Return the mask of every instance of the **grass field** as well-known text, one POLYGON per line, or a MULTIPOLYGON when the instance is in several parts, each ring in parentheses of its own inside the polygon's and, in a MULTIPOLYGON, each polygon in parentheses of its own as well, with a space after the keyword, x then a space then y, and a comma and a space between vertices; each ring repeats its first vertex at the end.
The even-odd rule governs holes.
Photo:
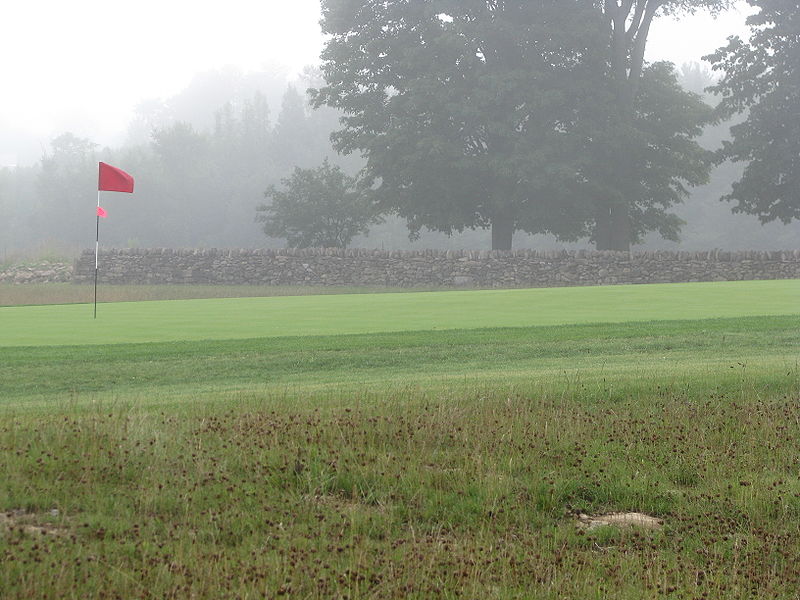
POLYGON ((136 302, 100 305, 95 323, 88 305, 0 307, 0 598, 663 598, 797 598, 800 575, 800 281, 658 286, 136 302), (658 529, 581 528, 577 514, 596 515, 620 511, 637 511, 662 520, 658 529))

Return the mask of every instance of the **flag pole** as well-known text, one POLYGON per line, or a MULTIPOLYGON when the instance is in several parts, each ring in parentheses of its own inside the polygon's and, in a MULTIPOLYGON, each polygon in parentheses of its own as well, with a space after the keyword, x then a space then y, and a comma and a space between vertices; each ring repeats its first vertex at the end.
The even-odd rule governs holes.
POLYGON ((98 275, 99 253, 99 228, 100 210, 100 190, 98 190, 97 197, 96 224, 96 237, 95 260, 94 290, 94 320, 97 316, 97 287, 98 275))

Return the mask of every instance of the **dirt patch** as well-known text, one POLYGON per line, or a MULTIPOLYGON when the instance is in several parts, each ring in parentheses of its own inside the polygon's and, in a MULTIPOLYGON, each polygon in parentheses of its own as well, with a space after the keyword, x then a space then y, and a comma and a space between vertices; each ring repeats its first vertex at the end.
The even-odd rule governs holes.
POLYGON ((55 526, 46 522, 47 517, 58 517, 58 511, 41 514, 32 513, 22 510, 13 510, 0 513, 0 533, 19 531, 31 535, 40 535, 57 536, 66 534, 66 530, 55 526))
POLYGON ((578 522, 578 526, 587 530, 591 530, 605 526, 612 526, 620 528, 632 528, 659 529, 663 527, 663 520, 642 513, 632 512, 627 513, 611 513, 600 515, 592 515, 580 514, 577 516, 578 522))

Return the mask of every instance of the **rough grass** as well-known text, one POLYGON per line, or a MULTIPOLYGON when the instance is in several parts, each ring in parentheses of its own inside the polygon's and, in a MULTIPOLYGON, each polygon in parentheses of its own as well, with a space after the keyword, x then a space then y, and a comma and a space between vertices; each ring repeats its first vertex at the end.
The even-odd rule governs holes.
POLYGON ((769 395, 743 381, 738 373, 723 372, 708 380, 719 392, 659 384, 631 385, 625 397, 594 397, 552 381, 531 393, 439 393, 386 391, 381 395, 276 397, 254 394, 227 401, 147 410, 106 399, 78 409, 56 408, 43 415, 8 414, 0 427, 0 468, 4 474, 0 505, 10 515, 0 535, 0 578, 4 598, 116 597, 129 598, 259 598, 286 595, 311 598, 591 598, 794 598, 800 582, 798 520, 800 516, 800 419, 797 376, 779 378, 769 395), (660 532, 599 528, 588 533, 576 526, 575 514, 636 510, 664 520, 660 532))

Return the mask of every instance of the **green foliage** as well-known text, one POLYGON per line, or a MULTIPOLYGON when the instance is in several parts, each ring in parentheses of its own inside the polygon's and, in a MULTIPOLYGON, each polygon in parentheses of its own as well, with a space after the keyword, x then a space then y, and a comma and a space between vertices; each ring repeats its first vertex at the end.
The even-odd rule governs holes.
POLYGON ((748 0, 750 5, 761 10, 747 19, 752 32, 748 43, 733 37, 729 44, 708 57, 713 63, 713 69, 725 72, 723 78, 711 89, 722 97, 718 110, 721 116, 728 117, 734 114, 746 114, 746 120, 731 127, 732 140, 724 144, 719 154, 720 161, 728 159, 746 164, 741 180, 733 184, 733 191, 722 199, 735 202, 734 211, 757 215, 762 223, 777 220, 787 223, 800 217, 800 7, 796 0, 748 0))
POLYGON ((270 186, 265 193, 270 203, 259 206, 257 220, 264 223, 264 232, 269 236, 285 238, 291 247, 301 247, 345 248, 356 235, 367 233, 369 224, 380 221, 372 204, 371 191, 358 184, 355 178, 348 176, 337 166, 332 166, 326 158, 322 165, 314 169, 295 168, 293 175, 281 181, 285 189, 270 186))
MULTIPOLYGON (((800 237, 800 219, 786 225, 779 221, 762 224, 755 215, 732 212, 729 203, 720 202, 720 198, 730 192, 733 184, 741 178, 746 163, 726 160, 713 169, 708 183, 690 189, 690 195, 682 204, 675 207, 675 213, 686 223, 681 229, 679 242, 668 242, 649 236, 643 240, 642 249, 677 249, 679 243, 681 248, 690 249, 724 248, 730 250, 767 250, 795 248, 800 237)), ((680 70, 679 82, 687 90, 704 96, 707 103, 716 106, 720 99, 705 90, 717 82, 710 69, 695 62, 683 65, 680 70)), ((739 113, 728 119, 724 119, 706 125, 697 142, 705 149, 715 151, 721 148, 724 140, 730 140, 730 127, 745 120, 745 115, 739 113)))
POLYGON ((311 92, 315 106, 326 104, 344 110, 343 128, 333 136, 337 150, 366 153, 368 182, 377 182, 377 197, 384 208, 407 219, 413 235, 423 227, 449 233, 467 228, 493 228, 493 248, 510 248, 513 231, 549 232, 566 241, 591 236, 601 249, 623 249, 652 229, 674 240, 681 222, 666 211, 686 196, 685 186, 706 181, 711 160, 693 140, 708 112, 699 97, 683 92, 667 66, 643 67, 643 53, 650 22, 660 9, 677 11, 706 6, 723 6, 728 2, 626 2, 621 5, 577 0, 570 1, 368 2, 329 0, 323 3, 323 28, 331 36, 322 56, 327 85, 311 92), (614 211, 625 219, 621 226, 607 222, 614 211))
POLYGON ((316 132, 313 124, 306 113, 306 100, 293 86, 289 86, 283 98, 279 117, 274 130, 274 153, 276 161, 287 171, 296 167, 305 168, 311 168, 316 160, 317 149, 314 144, 310 143, 314 138, 316 132))
POLYGON ((536 232, 551 230, 569 238, 581 235, 584 226, 570 191, 574 188, 580 139, 571 128, 581 95, 592 89, 593 79, 586 63, 602 53, 596 50, 603 42, 588 2, 572 2, 566 11, 553 1, 519 2, 349 2, 333 0, 323 3, 323 28, 331 36, 323 55, 326 86, 311 92, 315 106, 327 104, 345 111, 344 128, 334 136, 335 148, 346 153, 361 151, 367 156, 367 180, 378 183, 377 197, 384 208, 406 218, 413 234, 424 227, 449 233, 467 228, 492 227, 494 248, 509 248, 514 229, 536 232))
POLYGON ((648 35, 654 19, 664 15, 678 15, 703 9, 718 12, 732 5, 732 0, 631 0, 623 2, 599 1, 609 42, 604 85, 612 100, 605 108, 604 118, 596 120, 598 133, 589 137, 600 140, 597 164, 599 171, 598 184, 593 195, 594 211, 592 238, 599 250, 628 250, 631 243, 640 241, 645 232, 655 230, 668 239, 676 239, 681 221, 667 210, 686 196, 685 186, 706 182, 711 166, 711 160, 694 141, 707 110, 698 96, 684 93, 666 67, 648 66, 644 59, 648 35), (651 92, 660 87, 656 95, 651 92))
POLYGON ((669 210, 689 196, 688 187, 707 183, 712 162, 711 153, 703 149, 696 141, 713 114, 711 108, 705 104, 700 96, 682 89, 671 64, 660 62, 645 67, 637 87, 636 97, 630 114, 623 114, 614 109, 610 127, 603 127, 587 132, 592 141, 590 159, 586 168, 586 195, 593 199, 598 214, 592 234, 600 248, 616 242, 630 243, 639 242, 648 231, 656 231, 667 240, 677 240, 683 222, 669 210), (603 232, 604 221, 599 217, 604 211, 623 211, 627 216, 627 226, 615 232, 603 232))
POLYGON ((709 12, 713 15, 717 15, 735 5, 735 0, 635 0, 631 3, 635 6, 644 5, 649 5, 663 14, 673 16, 679 16, 683 14, 693 14, 699 10, 705 10, 709 12))

